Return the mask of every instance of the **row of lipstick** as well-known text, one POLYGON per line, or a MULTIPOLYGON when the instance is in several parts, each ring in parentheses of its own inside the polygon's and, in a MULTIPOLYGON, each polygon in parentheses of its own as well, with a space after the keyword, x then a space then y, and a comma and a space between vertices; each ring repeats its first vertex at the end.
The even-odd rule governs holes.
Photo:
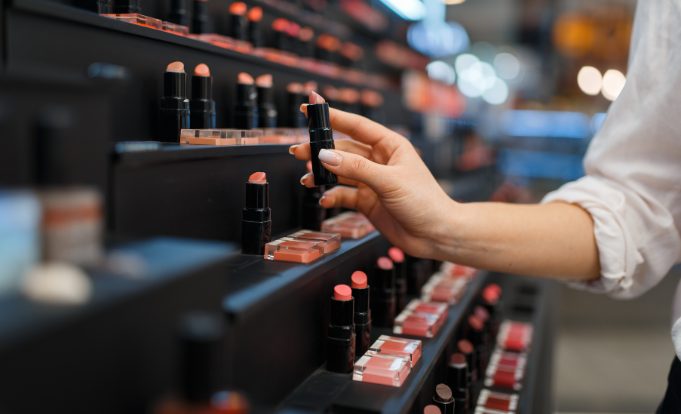
MULTIPOLYGON (((237 78, 236 101, 232 111, 232 130, 216 129, 216 105, 213 99, 212 86, 213 81, 210 69, 206 64, 199 64, 194 68, 191 80, 191 95, 187 91, 187 75, 184 64, 178 60, 167 65, 164 75, 163 95, 160 101, 160 137, 163 142, 178 142, 178 137, 183 143, 218 145, 229 145, 271 143, 291 143, 301 141, 304 137, 299 130, 308 126, 307 119, 299 110, 301 104, 305 103, 309 92, 318 87, 313 81, 305 84, 291 83, 287 86, 287 112, 282 120, 276 108, 272 75, 268 74, 261 75, 255 78, 246 72, 239 73, 237 78), (290 132, 275 129, 278 125, 293 128, 290 132), (290 138, 286 140, 276 139, 283 136, 290 138)), ((333 99, 329 103, 341 108, 345 107, 354 108, 368 114, 383 103, 380 93, 370 90, 359 91, 350 88, 338 89, 327 87, 323 91, 333 99)))
POLYGON ((385 87, 388 83, 383 77, 362 72, 354 68, 362 59, 365 53, 362 47, 352 42, 343 42, 335 36, 325 33, 320 34, 315 38, 314 30, 283 18, 277 18, 271 21, 270 35, 265 39, 262 26, 263 10, 259 7, 254 7, 249 10, 244 2, 232 2, 228 8, 228 27, 225 35, 209 31, 207 0, 193 0, 191 22, 185 0, 173 0, 168 20, 162 20, 142 14, 140 0, 98 0, 98 10, 101 16, 206 42, 216 46, 238 52, 257 56, 286 65, 298 67, 353 83, 385 87), (190 22, 192 35, 189 28, 190 22))

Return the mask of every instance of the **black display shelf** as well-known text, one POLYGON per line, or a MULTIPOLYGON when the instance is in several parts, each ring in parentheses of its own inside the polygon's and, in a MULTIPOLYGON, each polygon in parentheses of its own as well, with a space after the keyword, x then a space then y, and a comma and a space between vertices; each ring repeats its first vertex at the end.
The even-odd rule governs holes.
POLYGON ((294 75, 312 77, 318 80, 339 85, 369 87, 380 90, 385 90, 366 83, 362 85, 356 85, 345 80, 314 73, 296 66, 291 66, 271 61, 255 55, 241 53, 213 45, 209 43, 187 37, 175 35, 170 33, 120 21, 102 16, 90 11, 67 5, 51 0, 14 0, 12 4, 18 10, 40 14, 48 17, 61 19, 74 23, 82 24, 103 29, 115 31, 125 35, 132 35, 203 51, 218 55, 232 60, 250 63, 281 72, 287 72, 294 75))
MULTIPOLYGON (((460 301, 450 308, 447 320, 435 338, 420 338, 423 342, 422 357, 403 385, 399 388, 353 381, 350 374, 340 374, 332 373, 320 368, 293 392, 279 408, 279 412, 285 413, 295 409, 305 412, 325 413, 323 412, 344 413, 360 412, 365 413, 408 413, 419 397, 437 369, 443 355, 451 344, 451 340, 487 278, 487 273, 481 272, 470 284, 460 301)), ((387 328, 374 328, 372 332, 372 340, 383 334, 392 335, 392 330, 387 328)))

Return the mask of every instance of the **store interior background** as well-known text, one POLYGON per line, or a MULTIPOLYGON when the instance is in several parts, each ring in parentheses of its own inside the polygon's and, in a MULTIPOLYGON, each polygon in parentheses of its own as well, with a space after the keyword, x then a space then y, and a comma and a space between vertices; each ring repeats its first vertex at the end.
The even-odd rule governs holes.
MULTIPOLYGON (((455 0, 446 9, 447 20, 461 25, 467 32, 473 53, 500 69, 490 57, 505 51, 519 58, 521 70, 517 78, 507 80, 510 98, 501 105, 487 105, 472 118, 480 131, 492 130, 483 137, 496 151, 498 166, 509 178, 508 192, 499 196, 538 201, 546 191, 581 175, 579 161, 601 119, 599 114, 605 113, 623 82, 615 71, 600 79, 589 66, 604 74, 613 69, 626 74, 629 41, 636 4, 635 0, 603 1, 575 0, 468 0, 463 2, 455 0), (499 131, 510 110, 540 111, 520 113, 524 131, 499 131), (485 111, 497 122, 486 123, 485 111), (560 111, 557 119, 550 111, 560 111), (550 125, 548 133, 540 131, 550 125)), ((654 411, 664 392, 669 365, 674 354, 669 334, 671 301, 681 273, 677 268, 658 286, 640 298, 629 301, 619 301, 561 286, 554 372, 555 410, 560 413, 649 413, 654 411)), ((459 92, 468 92, 467 112, 473 113, 471 106, 482 99, 467 89, 466 80, 457 72, 456 84, 459 92)), ((456 59, 444 60, 456 70, 456 59)))

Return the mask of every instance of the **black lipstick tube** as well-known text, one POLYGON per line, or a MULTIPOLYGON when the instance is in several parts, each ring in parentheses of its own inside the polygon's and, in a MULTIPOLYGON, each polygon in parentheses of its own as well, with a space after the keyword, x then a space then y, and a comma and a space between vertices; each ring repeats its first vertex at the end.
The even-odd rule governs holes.
POLYGON ((193 0, 192 17, 192 33, 197 34, 202 34, 207 32, 208 16, 207 4, 207 0, 193 0))
POLYGON ((252 20, 248 22, 248 39, 251 43, 254 48, 262 47, 263 43, 261 31, 261 26, 260 21, 254 21, 252 20))
POLYGON ((288 92, 288 107, 290 111, 288 115, 288 121, 289 127, 294 128, 304 128, 308 126, 308 122, 304 114, 300 110, 300 106, 304 103, 306 98, 304 94, 299 93, 295 92, 288 92))
POLYGON ((239 40, 247 40, 247 17, 243 14, 234 14, 230 13, 230 26, 229 35, 233 38, 239 40))
POLYGON ((311 230, 320 231, 322 223, 327 218, 327 211, 319 203, 324 191, 323 187, 304 188, 301 210, 301 224, 302 228, 311 230))
POLYGON ((314 182, 316 186, 325 185, 330 185, 338 183, 337 176, 333 173, 324 168, 318 157, 319 151, 323 149, 327 149, 331 150, 335 149, 333 134, 330 123, 329 106, 326 102, 319 104, 312 104, 307 106, 311 154, 312 170, 314 177, 314 182))
POLYGON ((374 270, 372 280, 370 280, 370 285, 375 287, 372 290, 371 306, 373 325, 381 327, 392 327, 396 316, 396 306, 395 283, 394 269, 383 269, 377 265, 374 270))
POLYGON ((179 142, 180 129, 185 129, 190 127, 190 104, 187 98, 186 87, 186 73, 182 72, 170 72, 166 71, 164 74, 164 95, 160 100, 160 117, 159 134, 162 141, 167 142, 179 142))
POLYGON ((469 401, 469 388, 470 384, 468 382, 469 377, 468 368, 463 354, 456 354, 455 352, 450 360, 447 371, 447 381, 453 393, 455 401, 455 414, 464 414, 468 413, 469 401))
POLYGON ((370 303, 370 287, 368 284, 366 288, 352 288, 353 296, 356 302, 356 305, 354 313, 354 320, 356 335, 356 355, 363 355, 368 349, 371 344, 371 329, 372 325, 370 303))
POLYGON ((406 307, 407 301, 407 283, 406 266, 404 261, 393 261, 395 268, 395 281, 396 303, 396 312, 400 313, 399 312, 406 307))
POLYGON ((333 297, 331 299, 331 312, 329 325, 327 335, 327 358, 326 367, 329 371, 341 373, 349 373, 353 370, 355 355, 355 331, 353 322, 354 314, 354 299, 348 300, 338 300, 333 297))
POLYGON ((237 129, 253 129, 257 127, 257 113, 255 105, 256 103, 256 90, 253 84, 248 84, 238 83, 236 91, 237 93, 237 103, 234 108, 234 127, 237 129))
POLYGON ((278 115, 276 107, 274 104, 273 87, 257 87, 258 125, 261 128, 276 128, 278 115))
POLYGON ((189 22, 189 17, 187 13, 187 0, 171 0, 171 10, 168 16, 168 20, 179 25, 188 26, 189 22))
POLYGON ((269 200, 269 185, 266 181, 264 184, 246 182, 246 195, 245 206, 242 212, 242 252, 245 254, 253 254, 260 255, 264 254, 264 248, 265 244, 271 241, 271 212, 269 200))
POLYGON ((190 101, 190 125, 195 129, 209 129, 216 128, 216 118, 215 103, 212 99, 212 76, 207 77, 194 75, 192 78, 192 98, 190 101))

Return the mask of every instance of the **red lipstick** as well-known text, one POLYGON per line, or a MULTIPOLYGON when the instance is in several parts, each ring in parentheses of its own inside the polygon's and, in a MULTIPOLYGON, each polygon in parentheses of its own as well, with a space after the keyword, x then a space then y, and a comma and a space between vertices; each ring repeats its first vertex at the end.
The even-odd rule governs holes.
POLYGON ((363 354, 367 351, 371 343, 371 328, 372 326, 370 304, 370 290, 367 275, 361 271, 355 271, 351 277, 352 294, 355 299, 356 303, 354 315, 354 319, 356 335, 356 354, 363 354))
POLYGON ((396 314, 395 282, 394 267, 392 261, 386 257, 380 257, 376 262, 374 269, 372 280, 370 284, 375 287, 372 290, 371 306, 373 321, 376 326, 387 327, 392 327, 396 314))
POLYGON ((201 63, 195 67, 192 79, 192 97, 190 101, 190 124, 193 129, 212 129, 216 128, 216 120, 215 103, 212 98, 212 78, 209 67, 205 64, 201 63))
POLYGON ((271 241, 271 211, 269 205, 269 186, 265 172, 256 172, 251 174, 246 184, 245 195, 245 206, 242 212, 242 252, 245 254, 254 254, 263 255, 265 244, 271 241))
POLYGON ((318 157, 320 150, 325 149, 335 149, 333 134, 330 123, 329 106, 318 94, 311 92, 309 99, 309 104, 307 108, 311 155, 312 167, 312 172, 314 176, 314 182, 316 186, 337 184, 338 180, 335 174, 329 171, 323 166, 318 157))
POLYGON ((341 284, 334 287, 331 301, 330 318, 327 335, 327 356, 326 367, 329 371, 341 373, 349 373, 353 371, 356 338, 355 337, 355 330, 353 321, 354 317, 354 300, 352 296, 352 289, 348 285, 341 284))
POLYGON ((159 120, 160 118, 159 133, 160 139, 165 142, 179 142, 180 130, 189 128, 190 122, 190 103, 187 98, 186 85, 187 77, 184 68, 184 64, 178 60, 167 65, 164 75, 164 92, 163 96, 160 100, 160 106, 159 120))

